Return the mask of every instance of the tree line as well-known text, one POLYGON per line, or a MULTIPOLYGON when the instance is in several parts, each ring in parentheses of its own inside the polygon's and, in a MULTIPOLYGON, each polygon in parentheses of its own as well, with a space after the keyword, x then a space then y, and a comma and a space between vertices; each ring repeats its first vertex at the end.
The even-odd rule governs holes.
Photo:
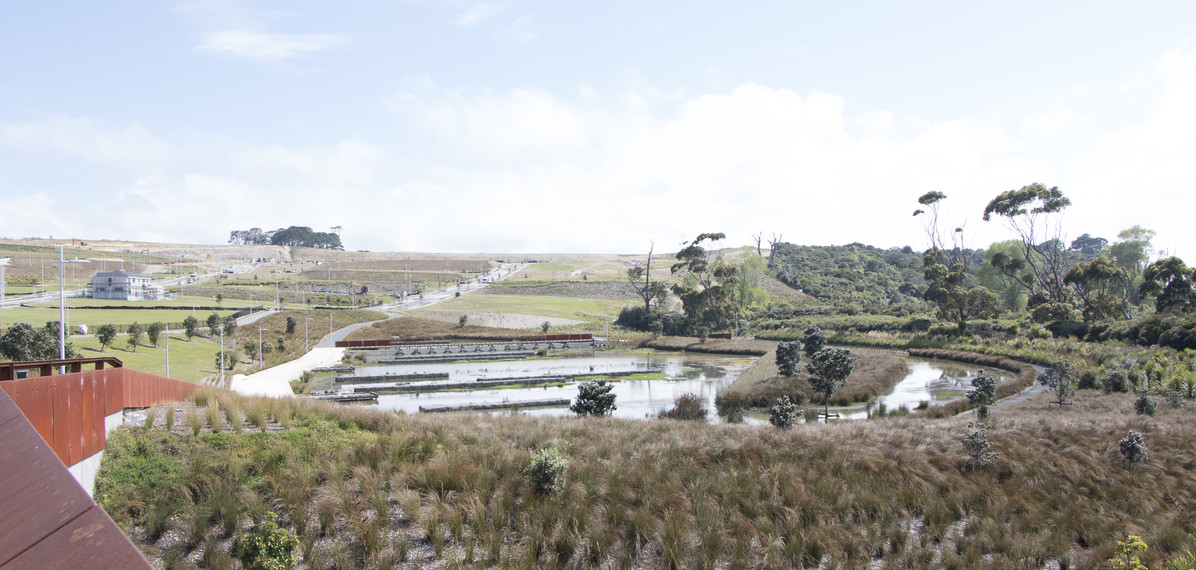
POLYGON ((292 226, 270 231, 264 231, 260 228, 255 227, 248 230, 231 230, 228 243, 234 245, 268 245, 305 247, 340 250, 344 249, 339 236, 332 232, 317 232, 306 226, 292 226))

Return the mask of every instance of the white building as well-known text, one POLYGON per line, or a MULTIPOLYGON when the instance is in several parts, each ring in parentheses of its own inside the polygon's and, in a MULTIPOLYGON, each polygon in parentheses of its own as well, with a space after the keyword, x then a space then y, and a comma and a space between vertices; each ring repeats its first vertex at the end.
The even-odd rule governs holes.
POLYGON ((137 301, 162 299, 162 287, 152 284, 151 276, 120 270, 109 272, 98 272, 93 275, 91 291, 93 299, 113 299, 137 301))

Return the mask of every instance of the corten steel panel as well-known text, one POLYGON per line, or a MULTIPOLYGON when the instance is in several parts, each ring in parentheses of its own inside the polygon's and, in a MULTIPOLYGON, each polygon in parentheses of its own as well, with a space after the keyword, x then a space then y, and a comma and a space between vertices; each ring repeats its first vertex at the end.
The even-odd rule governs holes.
POLYGON ((4 391, 8 394, 10 398, 13 398, 13 394, 15 393, 15 383, 7 381, 0 381, 0 390, 4 391))
POLYGON ((104 417, 100 392, 102 386, 96 379, 84 377, 84 383, 83 406, 84 410, 83 419, 84 423, 83 434, 83 457, 87 458, 104 448, 104 426, 103 421, 104 417))
POLYGON ((1 568, 35 568, 48 570, 86 568, 152 568, 136 548, 98 506, 94 506, 72 521, 64 527, 27 550, 1 568))
POLYGON ((69 465, 69 454, 70 444, 69 421, 65 420, 69 411, 69 397, 66 393, 67 389, 65 383, 59 385, 57 377, 51 377, 52 383, 50 389, 52 409, 51 415, 52 431, 53 435, 50 441, 52 449, 65 465, 69 465))
POLYGON ((137 550, 85 493, 9 398, 0 394, 0 527, 0 569, 33 568, 144 568, 150 567, 137 550))
POLYGON ((124 384, 122 374, 125 369, 121 368, 110 371, 105 369, 104 373, 105 385, 105 414, 110 415, 118 412, 123 409, 124 395, 124 384))
POLYGON ((52 388, 53 378, 38 378, 28 380, 27 386, 31 389, 32 402, 34 406, 35 414, 32 423, 47 443, 53 444, 53 406, 54 402, 52 388))
POLYGON ((0 425, 0 483, 0 539, 0 566, 82 513, 94 504, 31 425, 21 417, 11 417, 16 406, 5 396, 0 396, 0 418, 9 418, 0 425))
MULTIPOLYGON (((82 388, 80 379, 72 375, 68 375, 61 380, 66 383, 68 397, 69 397, 67 414, 68 440, 68 453, 69 461, 66 465, 73 465, 84 459, 82 446, 83 438, 83 424, 82 388)), ((62 419, 56 418, 56 423, 62 419)))
POLYGON ((80 379, 81 391, 81 397, 79 402, 80 420, 80 454, 82 458, 89 457, 92 445, 92 441, 94 437, 94 425, 92 418, 95 414, 93 407, 94 385, 94 381, 85 376, 80 379))

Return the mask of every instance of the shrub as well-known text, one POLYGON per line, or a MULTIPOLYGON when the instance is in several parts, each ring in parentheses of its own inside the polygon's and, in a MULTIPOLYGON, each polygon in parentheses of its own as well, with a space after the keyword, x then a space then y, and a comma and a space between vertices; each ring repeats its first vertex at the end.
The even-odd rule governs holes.
POLYGON ((787 396, 781 396, 770 409, 770 416, 769 420, 771 424, 780 429, 790 429, 796 422, 796 412, 797 406, 791 402, 787 396))
POLYGON ((1063 360, 1058 360, 1051 363, 1049 367, 1038 378, 1039 383, 1049 388, 1055 395, 1055 403, 1061 407, 1074 392, 1074 378, 1070 362, 1063 360))
POLYGON ((1103 388, 1106 393, 1120 392, 1124 392, 1128 390, 1128 382, 1126 376, 1122 371, 1114 370, 1105 375, 1100 381, 1103 388))
POLYGON ((1131 469, 1138 464, 1145 462, 1148 458, 1148 452, 1141 435, 1131 429, 1127 436, 1119 441, 1120 451, 1124 459, 1124 464, 1126 469, 1131 469))
POLYGON ((285 332, 287 334, 294 334, 296 330, 297 325, 297 321, 295 317, 289 315, 286 317, 285 332))
POLYGON ((1157 402, 1147 394, 1143 393, 1136 400, 1134 404, 1135 411, 1139 415, 1143 415, 1154 416, 1157 411, 1157 402))
MULTIPOLYGON (((978 429, 969 432, 961 441, 971 460, 971 469, 973 473, 978 465, 982 468, 986 468, 994 464, 999 459, 1000 453, 987 451, 991 447, 991 443, 987 437, 986 430, 981 423, 978 429)), ((972 430, 973 424, 969 423, 969 430, 972 430)))
POLYGON ((812 325, 805 329, 802 342, 806 355, 811 357, 825 346, 827 341, 827 337, 819 327, 812 325))
POLYGON ((551 326, 549 321, 545 321, 543 322, 542 322, 540 327, 542 332, 547 334, 551 326))
POLYGON ((461 328, 465 327, 466 324, 468 320, 468 315, 463 314, 459 316, 458 323, 458 327, 461 328))
POLYGON ((533 457, 531 463, 522 471, 537 493, 546 494, 557 492, 564 488, 565 479, 564 474, 568 466, 568 461, 556 447, 549 447, 538 450, 533 457))
POLYGON ((686 393, 676 398, 674 402, 674 408, 661 413, 659 417, 666 419, 697 421, 706 422, 708 411, 702 406, 702 401, 696 394, 690 393, 686 393))
POLYGON ((716 410, 719 416, 724 417, 727 423, 742 423, 744 418, 744 412, 750 405, 750 399, 744 394, 740 392, 729 391, 717 395, 715 399, 716 410))
POLYGON ((966 395, 973 405, 977 406, 977 411, 978 417, 982 419, 988 417, 988 405, 992 403, 995 396, 997 384, 996 379, 991 376, 987 375, 981 369, 976 377, 972 379, 971 384, 974 388, 966 393, 966 395))
POLYGON ((298 538, 291 531, 280 527, 277 523, 277 515, 273 512, 268 512, 266 520, 259 531, 249 534, 244 540, 240 557, 242 564, 248 569, 259 570, 286 570, 294 567, 297 561, 293 553, 299 542, 298 538))
POLYGON ((611 393, 613 385, 604 380, 582 382, 579 386, 579 393, 577 398, 570 406, 571 411, 581 416, 591 415, 596 416, 606 416, 618 408, 615 404, 616 395, 611 393))
POLYGON ((797 370, 801 355, 801 343, 797 341, 780 341, 777 346, 775 361, 780 375, 788 377, 794 376, 797 370))

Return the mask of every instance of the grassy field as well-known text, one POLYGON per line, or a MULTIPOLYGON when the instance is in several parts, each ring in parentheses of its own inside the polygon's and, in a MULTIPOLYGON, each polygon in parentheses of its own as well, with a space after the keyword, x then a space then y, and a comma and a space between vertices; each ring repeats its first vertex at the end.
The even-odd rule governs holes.
POLYGON ((441 311, 467 313, 472 312, 506 313, 515 314, 535 315, 583 321, 591 323, 601 323, 608 319, 612 321, 616 318, 623 307, 634 303, 634 301, 599 299, 583 299, 543 296, 503 295, 464 295, 419 311, 441 311))
MULTIPOLYGON (((120 359, 125 367, 145 372, 166 376, 166 360, 165 339, 160 339, 158 347, 148 346, 138 346, 134 353, 127 344, 127 336, 119 334, 115 341, 104 352, 100 352, 100 344, 94 336, 84 337, 72 337, 67 340, 83 358, 110 356, 120 359)), ((197 336, 190 342, 181 334, 170 334, 170 378, 195 383, 216 372, 215 355, 219 350, 219 343, 197 336)))
MULTIPOLYGON (((512 276, 512 280, 517 281, 526 279, 533 280, 583 280, 583 275, 585 280, 626 280, 627 271, 632 265, 615 260, 605 259, 599 260, 558 261, 534 263, 512 276)), ((667 279, 671 277, 668 265, 673 260, 671 258, 658 261, 654 259, 653 264, 654 269, 653 278, 667 279)), ((646 259, 646 255, 632 259, 646 259)))
MULTIPOLYGON (((177 325, 193 313, 189 305, 187 308, 169 309, 109 309, 91 308, 69 309, 66 317, 70 331, 76 326, 84 323, 92 334, 102 324, 112 324, 120 328, 136 322, 147 324, 159 321, 165 323, 177 325)), ((8 327, 15 323, 24 322, 36 327, 44 325, 48 321, 58 321, 60 315, 58 307, 54 306, 41 308, 20 308, 0 310, 0 326, 8 327)), ((213 312, 217 312, 224 316, 236 311, 226 303, 224 309, 217 311, 211 309, 195 311, 195 317, 202 322, 213 312)), ((213 302, 208 298, 209 306, 213 302)))
POLYGON ((793 568, 797 567, 976 568, 1106 567, 1118 541, 1140 534, 1149 547, 1142 562, 1155 569, 1193 547, 1196 434, 1191 430, 1196 408, 1163 409, 1154 417, 1134 416, 1131 395, 1082 391, 1064 411, 1048 406, 1045 395, 997 414, 986 434, 1000 456, 993 467, 973 469, 961 441, 971 428, 966 418, 932 420, 907 417, 802 425, 786 431, 767 426, 709 425, 693 422, 536 417, 406 415, 345 406, 200 394, 194 404, 172 405, 173 430, 166 429, 163 412, 153 415, 153 428, 122 429, 111 435, 96 489, 96 499, 149 556, 167 567, 195 555, 205 567, 231 567, 238 545, 274 510, 283 526, 298 534, 302 567, 793 568), (538 449, 557 448, 567 462, 559 492, 540 494, 524 473, 538 449), (1128 469, 1118 449, 1129 429, 1141 433, 1150 453, 1146 462, 1128 469))

